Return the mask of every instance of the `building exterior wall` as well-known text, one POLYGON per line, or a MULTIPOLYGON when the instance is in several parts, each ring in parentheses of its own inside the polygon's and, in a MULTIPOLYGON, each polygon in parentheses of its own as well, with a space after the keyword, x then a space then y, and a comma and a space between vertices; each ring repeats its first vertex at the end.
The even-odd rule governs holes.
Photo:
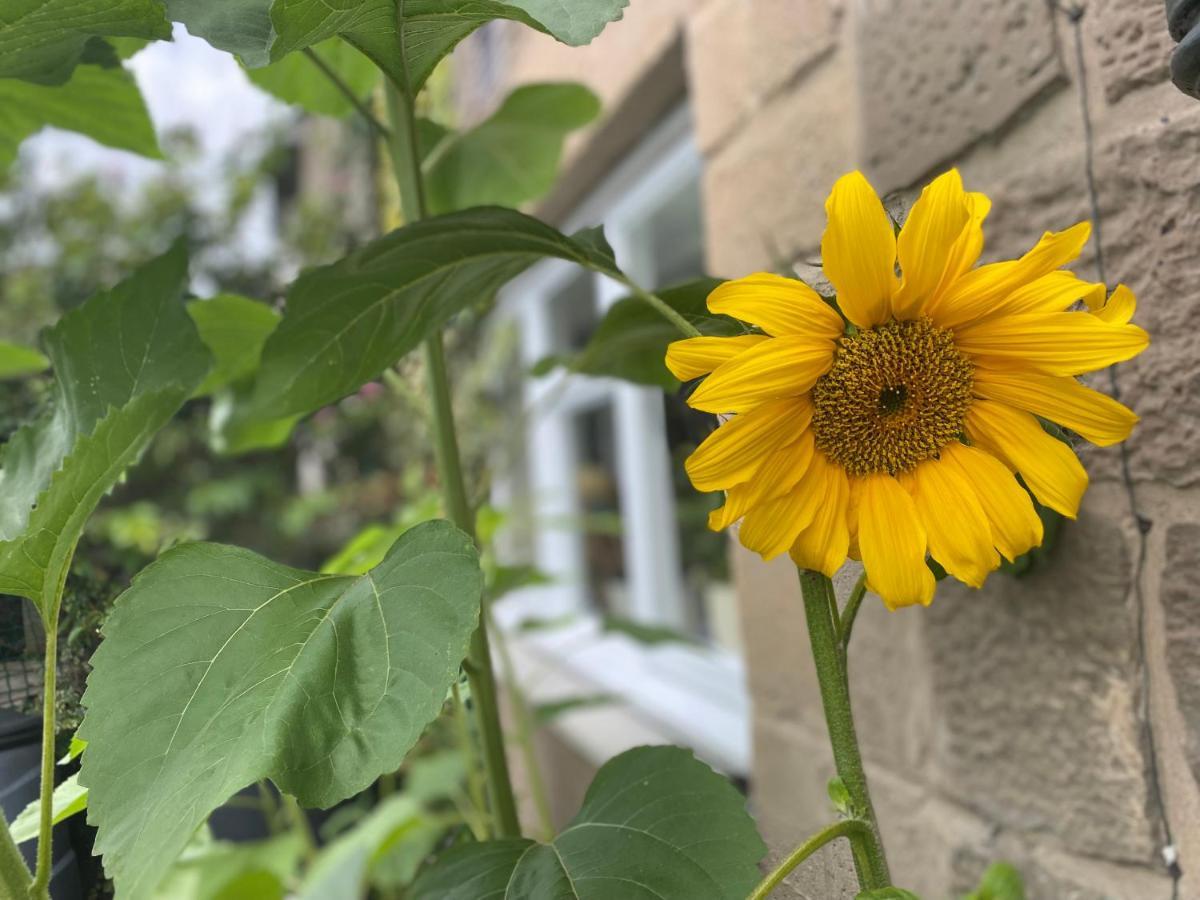
MULTIPOLYGON (((505 30, 499 84, 567 77, 592 83, 612 111, 634 100, 662 55, 682 47, 684 80, 705 165, 704 197, 710 272, 728 277, 816 258, 824 219, 823 200, 837 175, 862 166, 878 189, 911 200, 922 182, 950 165, 959 165, 970 188, 993 196, 985 257, 1018 256, 1042 234, 1090 216, 1087 133, 1101 224, 1076 272, 1133 286, 1140 300, 1137 320, 1153 335, 1150 350, 1116 372, 1116 389, 1143 417, 1123 456, 1120 447, 1082 451, 1093 482, 1077 522, 1066 524, 1046 566, 1021 580, 998 574, 978 593, 944 582, 932 607, 891 614, 869 602, 856 628, 850 671, 859 730, 897 883, 933 899, 967 891, 989 860, 1008 857, 1025 872, 1032 900, 1151 900, 1173 896, 1161 855, 1169 828, 1184 872, 1178 897, 1200 899, 1200 454, 1200 106, 1168 83, 1169 40, 1162 0, 1088 0, 1076 18, 1045 0, 718 0, 683 2, 633 0, 624 19, 588 48, 575 51, 516 28, 505 30)), ((794 570, 787 561, 766 564, 739 549, 736 560, 754 723, 753 807, 774 854, 785 852, 832 816, 824 787, 832 771, 794 570)), ((848 858, 835 848, 789 880, 790 897, 818 900, 854 896, 848 858)), ((587 157, 587 135, 572 148, 573 159, 587 157)))

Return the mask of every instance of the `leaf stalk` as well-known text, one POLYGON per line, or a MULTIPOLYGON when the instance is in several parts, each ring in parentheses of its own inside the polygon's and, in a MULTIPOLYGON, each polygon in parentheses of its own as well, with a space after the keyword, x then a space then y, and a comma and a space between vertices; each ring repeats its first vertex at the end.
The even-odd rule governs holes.
POLYGON ((765 900, 782 882, 791 872, 821 848, 839 838, 845 837, 853 844, 861 842, 870 830, 866 823, 857 819, 847 819, 835 823, 814 834, 792 852, 770 873, 762 881, 748 897, 747 900, 765 900))

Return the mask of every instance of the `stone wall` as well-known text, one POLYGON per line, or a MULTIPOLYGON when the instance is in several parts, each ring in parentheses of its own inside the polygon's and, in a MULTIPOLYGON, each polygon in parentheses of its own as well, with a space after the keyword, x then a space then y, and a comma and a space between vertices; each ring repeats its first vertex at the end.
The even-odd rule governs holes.
MULTIPOLYGON (((1173 888, 1160 856, 1170 829, 1184 873, 1177 896, 1200 899, 1200 433, 1200 106, 1170 86, 1166 65, 1171 47, 1161 0, 1086 0, 1078 20, 1045 0, 717 0, 691 3, 633 0, 626 19, 583 52, 509 30, 503 79, 566 77, 590 81, 616 110, 659 56, 681 40, 696 133, 706 159, 705 194, 710 271, 728 276, 816 257, 828 188, 845 169, 862 166, 879 190, 909 197, 930 175, 957 164, 971 188, 993 196, 986 257, 1017 255, 1047 231, 1090 216, 1083 103, 1087 108, 1101 225, 1078 274, 1131 284, 1140 298, 1137 320, 1154 336, 1150 350, 1116 372, 1116 388, 1143 418, 1127 447, 1082 452, 1093 482, 1078 521, 1067 524, 1045 567, 1019 581, 999 574, 977 593, 944 582, 933 607, 891 614, 870 601, 856 628, 851 672, 859 727, 896 880, 930 900, 962 894, 990 859, 1011 858, 1027 876, 1031 900, 1169 900, 1173 888)), ((824 786, 832 772, 793 568, 736 552, 754 718, 753 806, 774 853, 785 852, 831 817, 824 786)), ((790 897, 828 900, 853 896, 848 859, 836 848, 789 881, 790 897)))

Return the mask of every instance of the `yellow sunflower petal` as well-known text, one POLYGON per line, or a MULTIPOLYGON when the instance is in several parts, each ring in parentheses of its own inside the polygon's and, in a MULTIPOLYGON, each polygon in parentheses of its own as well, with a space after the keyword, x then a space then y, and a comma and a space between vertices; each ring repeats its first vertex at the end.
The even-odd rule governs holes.
POLYGON ((893 225, 878 196, 861 172, 855 171, 840 177, 826 202, 828 222, 821 244, 823 270, 837 290, 838 304, 847 318, 857 326, 870 327, 886 321, 891 313, 891 299, 897 287, 895 271, 896 243, 893 225))
POLYGON ((955 330, 955 343, 959 350, 973 357, 984 358, 992 368, 1007 368, 1050 375, 1078 375, 1132 358, 1148 346, 1150 336, 1136 325, 1112 325, 1084 312, 1058 312, 1000 317, 955 330))
POLYGON ((974 391, 981 397, 999 401, 1045 418, 1073 431, 1094 444, 1108 446, 1127 438, 1138 419, 1132 410, 1106 395, 1088 388, 1071 378, 998 371, 977 367, 974 374, 974 391))
POLYGON ((1059 268, 1077 257, 1090 236, 1090 223, 1082 222, 1062 232, 1046 233, 1035 247, 1018 260, 1001 262, 983 266, 961 277, 926 307, 925 311, 938 326, 953 327, 969 323, 987 314, 1007 296, 1019 288, 1059 268))
POLYGON ((801 395, 810 389, 817 379, 833 365, 834 345, 829 339, 792 336, 771 339, 753 347, 715 369, 688 398, 688 404, 694 408, 715 413, 740 412, 748 410, 768 400, 801 395))
POLYGON ((759 272, 743 278, 723 283, 710 294, 707 301, 709 310, 714 313, 728 315, 761 328, 770 335, 808 335, 833 339, 844 332, 844 323, 838 313, 807 285, 797 280, 763 272, 759 272))
POLYGON ((807 396, 768 402, 752 410, 736 416, 716 429, 685 462, 685 469, 696 489, 702 491, 724 490, 748 480, 770 452, 794 440, 808 428, 812 415, 812 405, 807 396))
POLYGON ((918 465, 912 474, 912 494, 915 506, 928 535, 929 552, 948 573, 971 587, 980 588, 990 572, 1000 564, 999 554, 995 550, 989 521, 971 483, 958 468, 938 459, 930 459, 918 465))
POLYGON ((748 334, 728 337, 701 336, 673 342, 667 347, 666 366, 679 381, 689 381, 707 374, 744 351, 768 339, 765 335, 748 334))
POLYGON ((823 472, 814 473, 811 465, 798 484, 782 495, 755 506, 746 513, 738 534, 739 539, 744 546, 769 560, 788 550, 794 543, 799 533, 811 523, 825 497, 823 489, 823 472))
POLYGON ((983 450, 954 442, 941 450, 942 462, 958 468, 960 472, 974 488, 976 496, 990 523, 993 544, 1005 558, 1012 561, 1042 543, 1043 535, 1043 524, 1028 493, 1004 464, 983 450))
POLYGON ((1082 300, 1091 308, 1103 301, 1106 291, 1103 284, 1083 281, 1067 270, 1056 270, 1016 290, 998 302, 991 312, 982 318, 993 318, 1000 315, 1011 315, 1031 313, 1061 312, 1070 309, 1077 301, 1082 300))
POLYGON ((933 295, 931 302, 942 295, 961 277, 973 268, 981 255, 984 245, 983 223, 991 209, 991 200, 983 193, 968 193, 965 197, 969 213, 968 221, 949 252, 942 278, 933 295))
POLYGON ((917 604, 928 605, 932 600, 936 581, 925 560, 927 534, 911 497, 895 478, 885 473, 861 477, 860 502, 858 513, 858 539, 869 587, 892 609, 917 604))
POLYGON ((710 513, 708 523, 710 530, 721 531, 742 517, 754 506, 781 495, 796 485, 807 470, 813 454, 814 444, 812 430, 808 429, 803 432, 800 439, 771 453, 747 481, 728 489, 725 504, 710 513))
POLYGON ((825 494, 811 522, 798 536, 791 547, 790 554, 794 562, 802 568, 813 569, 831 577, 841 568, 847 558, 849 546, 849 535, 847 513, 849 490, 847 475, 842 467, 829 462, 822 451, 816 451, 810 464, 811 469, 821 471, 825 494))
POLYGON ((902 280, 892 302, 893 314, 897 319, 909 319, 919 314, 922 306, 932 296, 944 277, 951 254, 970 219, 972 208, 963 189, 961 177, 955 168, 929 183, 913 206, 897 240, 897 250, 902 280))
POLYGON ((966 418, 967 434, 976 445, 996 456, 1012 469, 1020 473, 1028 487, 1042 504, 1070 518, 1075 518, 1088 482, 1088 475, 1070 447, 1046 433, 1033 415, 995 401, 978 400, 972 404, 966 418))
POLYGON ((1128 324, 1136 311, 1136 298, 1132 290, 1123 284, 1119 284, 1103 306, 1097 307, 1089 302, 1089 306, 1096 317, 1108 323, 1117 325, 1128 324))
POLYGON ((858 538, 859 511, 861 507, 862 478, 848 478, 849 492, 847 500, 847 524, 849 535, 849 543, 847 554, 851 559, 858 560, 862 559, 858 538))

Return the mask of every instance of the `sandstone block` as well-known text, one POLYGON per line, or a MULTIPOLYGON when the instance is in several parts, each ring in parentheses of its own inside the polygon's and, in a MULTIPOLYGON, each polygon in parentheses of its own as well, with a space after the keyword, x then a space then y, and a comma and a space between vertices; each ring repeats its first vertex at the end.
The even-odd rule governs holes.
POLYGON ((835 179, 853 166, 854 111, 852 70, 845 55, 836 54, 821 63, 802 83, 761 107, 708 159, 703 180, 709 268, 717 276, 732 277, 761 268, 784 269, 803 251, 818 246, 825 222, 824 201, 835 179))
POLYGON ((1115 102, 1134 89, 1167 81, 1169 75, 1169 58, 1174 45, 1168 32, 1164 4, 1159 0, 1098 0, 1091 5, 1084 18, 1085 33, 1095 48, 1095 58, 1108 102, 1115 102))
POLYGON ((751 76, 749 37, 750 10, 745 0, 718 0, 709 4, 687 22, 687 63, 694 128, 698 144, 702 150, 708 150, 725 138, 736 125, 742 121, 752 107, 757 87, 751 76))
POLYGON ((1166 555, 1161 593, 1165 622, 1167 667, 1174 687, 1178 707, 1186 726, 1185 752, 1194 777, 1200 782, 1200 578, 1200 522, 1172 524, 1166 534, 1166 555))
POLYGON ((843 0, 744 0, 748 9, 750 37, 750 72, 752 82, 760 96, 768 96, 833 47, 843 12, 843 0))
POLYGON ((1130 443, 1134 478, 1147 481, 1162 481, 1179 488, 1200 484, 1200 460, 1195 451, 1200 438, 1200 326, 1200 254, 1196 254, 1200 217, 1200 106, 1189 111, 1108 139, 1102 144, 1097 163, 1104 220, 1104 236, 1109 280, 1127 282, 1139 296, 1137 321, 1151 332, 1152 344, 1139 358, 1117 369, 1123 400, 1143 417, 1130 443))
POLYGON ((1063 75, 1050 8, 1043 0, 975 0, 969 4, 951 0, 870 0, 857 4, 858 53, 863 109, 863 148, 865 161, 883 191, 907 185, 1001 125, 1063 75))
POLYGON ((1077 521, 1064 529, 1052 565, 1021 580, 994 576, 979 595, 951 587, 926 611, 937 728, 933 745, 936 785, 1000 826, 1051 839, 1070 850, 1113 860, 1144 863, 1156 854, 1156 838, 1144 776, 1146 761, 1137 709, 1136 623, 1129 602, 1131 559, 1127 538, 1117 524, 1122 499, 1117 489, 1091 492, 1077 521))

